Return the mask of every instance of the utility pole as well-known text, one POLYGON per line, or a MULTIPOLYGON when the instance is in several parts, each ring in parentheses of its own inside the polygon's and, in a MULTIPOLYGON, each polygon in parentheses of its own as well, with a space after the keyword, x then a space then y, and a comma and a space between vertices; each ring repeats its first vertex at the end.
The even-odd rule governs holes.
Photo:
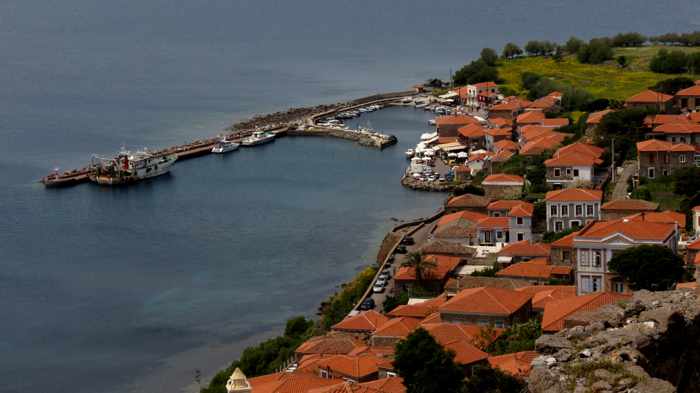
POLYGON ((614 143, 615 139, 613 136, 612 140, 611 153, 611 169, 612 175, 611 173, 612 183, 615 183, 615 156, 614 143))

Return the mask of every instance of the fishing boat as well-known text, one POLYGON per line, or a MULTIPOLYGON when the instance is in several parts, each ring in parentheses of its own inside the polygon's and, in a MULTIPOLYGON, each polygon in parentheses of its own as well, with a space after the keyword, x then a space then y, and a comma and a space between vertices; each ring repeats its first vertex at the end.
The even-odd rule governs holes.
POLYGON ((408 159, 412 158, 415 154, 415 153, 414 149, 410 149, 406 150, 405 154, 408 159))
POLYGON ((241 145, 238 143, 224 138, 222 140, 215 144, 211 151, 216 154, 221 154, 237 150, 241 145))
POLYGON ((241 144, 243 146, 253 146, 268 143, 274 141, 275 135, 272 133, 260 131, 255 131, 252 135, 242 139, 241 144))
POLYGON ((172 165, 178 158, 176 154, 172 154, 156 155, 144 149, 144 150, 133 152, 122 150, 116 157, 107 159, 93 156, 89 172, 89 179, 94 182, 101 185, 121 185, 133 183, 142 180, 155 177, 168 173, 172 165))

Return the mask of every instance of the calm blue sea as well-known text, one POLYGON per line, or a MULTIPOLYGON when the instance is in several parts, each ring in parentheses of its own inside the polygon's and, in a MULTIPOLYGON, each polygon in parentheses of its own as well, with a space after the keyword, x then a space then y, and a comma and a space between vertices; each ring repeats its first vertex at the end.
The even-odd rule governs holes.
POLYGON ((383 235, 396 219, 424 215, 436 210, 443 196, 405 191, 398 182, 405 163, 403 151, 428 129, 426 112, 394 108, 366 116, 360 121, 399 137, 399 145, 382 152, 331 139, 282 139, 263 147, 178 163, 167 177, 128 188, 108 189, 86 185, 64 190, 45 190, 35 181, 55 167, 69 168, 85 164, 92 153, 111 154, 122 146, 156 148, 214 134, 247 115, 401 89, 432 76, 446 76, 478 53, 480 48, 533 39, 563 40, 573 34, 586 38, 626 30, 647 33, 699 29, 700 2, 690 0, 663 2, 646 0, 592 1, 563 0, 482 2, 473 0, 416 1, 130 0, 7 0, 0 2, 0 392, 155 392, 191 389, 196 368, 206 377, 238 355, 240 348, 279 331, 285 319, 296 314, 312 315, 320 301, 372 259, 383 235))

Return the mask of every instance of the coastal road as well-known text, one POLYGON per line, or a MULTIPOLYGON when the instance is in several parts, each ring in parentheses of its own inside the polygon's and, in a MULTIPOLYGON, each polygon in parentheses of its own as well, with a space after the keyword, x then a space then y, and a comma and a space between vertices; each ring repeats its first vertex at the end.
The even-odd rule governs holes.
POLYGON ((616 177, 616 182, 611 196, 611 200, 623 199, 627 199, 628 185, 628 181, 631 176, 633 176, 636 170, 636 162, 632 161, 628 161, 623 164, 623 169, 622 174, 616 177))

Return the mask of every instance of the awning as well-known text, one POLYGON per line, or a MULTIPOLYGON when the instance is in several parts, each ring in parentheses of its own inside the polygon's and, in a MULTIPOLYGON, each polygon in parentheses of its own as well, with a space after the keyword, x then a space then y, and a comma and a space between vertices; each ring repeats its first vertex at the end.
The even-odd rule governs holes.
POLYGON ((497 262, 501 264, 508 264, 512 262, 512 257, 510 256, 501 256, 497 257, 497 262))
POLYGON ((435 149, 437 149, 441 150, 445 152, 450 152, 463 150, 467 149, 467 146, 465 146, 458 142, 450 142, 448 143, 442 144, 435 146, 435 149))
POLYGON ((454 98, 459 96, 459 94, 455 92, 449 92, 445 94, 439 96, 439 98, 444 99, 449 99, 454 98))

